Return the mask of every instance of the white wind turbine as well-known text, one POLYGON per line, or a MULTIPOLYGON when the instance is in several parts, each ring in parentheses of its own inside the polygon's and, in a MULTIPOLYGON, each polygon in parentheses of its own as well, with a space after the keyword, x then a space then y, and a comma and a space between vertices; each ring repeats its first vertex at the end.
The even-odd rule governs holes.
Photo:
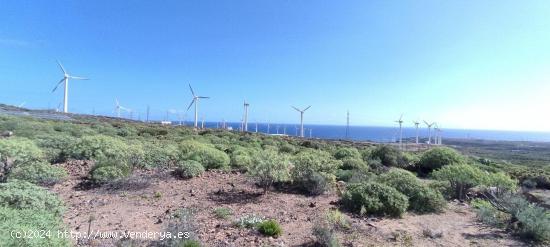
POLYGON ((128 108, 126 108, 120 105, 120 104, 117 98, 115 98, 115 110, 117 114, 117 116, 119 119, 121 115, 120 112, 121 110, 125 111, 129 113, 131 113, 132 110, 128 108))
POLYGON ((309 106, 306 108, 302 110, 299 109, 293 106, 292 106, 296 111, 300 112, 300 137, 304 137, 303 119, 304 112, 310 108, 312 106, 309 106))
POLYGON ((416 144, 419 144, 419 126, 420 122, 416 121, 413 121, 414 126, 415 124, 416 132, 416 144))
POLYGON ((431 128, 435 123, 436 122, 432 122, 431 124, 424 120, 423 122, 427 125, 428 129, 428 144, 431 145, 431 128))
POLYGON ((399 145, 401 149, 403 148, 402 143, 402 125, 403 121, 402 119, 403 115, 402 113, 400 117, 398 120, 394 121, 399 124, 399 145))
POLYGON ((58 60, 56 61, 64 74, 64 76, 58 83, 52 91, 53 92, 55 92, 60 84, 64 82, 64 95, 63 108, 63 112, 66 113, 68 112, 68 87, 69 79, 84 80, 88 80, 88 78, 86 78, 74 76, 69 75, 60 62, 58 60))
POLYGON ((193 98, 187 109, 188 111, 194 103, 195 107, 194 126, 194 128, 198 128, 198 109, 199 99, 208 99, 211 97, 199 96, 195 95, 195 94, 190 84, 189 83, 189 87, 191 92, 193 96, 193 98))
POLYGON ((243 131, 247 132, 248 130, 248 111, 249 103, 245 102, 247 101, 245 99, 243 106, 244 106, 244 110, 243 125, 243 131))

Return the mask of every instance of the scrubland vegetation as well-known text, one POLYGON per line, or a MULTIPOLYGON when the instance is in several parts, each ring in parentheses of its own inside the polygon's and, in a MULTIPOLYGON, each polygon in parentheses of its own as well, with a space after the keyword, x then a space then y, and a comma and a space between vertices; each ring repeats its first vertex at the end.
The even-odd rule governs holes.
MULTIPOLYGON (((336 233, 351 228, 350 217, 366 217, 375 216, 400 218, 409 211, 415 214, 439 213, 445 210, 448 200, 472 201, 480 220, 492 226, 506 229, 529 241, 550 241, 550 214, 547 210, 524 199, 519 191, 523 188, 550 188, 550 171, 546 168, 514 165, 465 156, 450 148, 436 147, 424 152, 402 152, 388 145, 370 145, 278 137, 249 133, 239 133, 220 130, 195 131, 189 128, 80 117, 70 122, 62 122, 18 117, 0 116, 0 131, 13 131, 14 136, 0 139, 0 232, 8 232, 13 229, 64 229, 61 217, 64 211, 63 202, 41 186, 50 186, 67 179, 67 173, 60 164, 70 160, 86 160, 94 163, 86 179, 91 186, 100 187, 128 178, 137 170, 167 170, 180 179, 192 179, 209 170, 242 172, 266 194, 276 191, 283 193, 299 193, 314 197, 328 192, 339 194, 341 198, 337 205, 339 209, 323 213, 311 232, 320 246, 340 246, 336 233)), ((233 216, 232 210, 219 207, 211 215, 220 219, 235 219, 234 226, 253 229, 266 236, 278 237, 285 231, 279 224, 277 219, 266 219, 257 215, 233 216)), ((69 246, 69 240, 54 237, 27 239, 24 246, 69 246)), ((193 230, 192 211, 183 209, 173 216, 180 220, 167 228, 193 230)), ((191 239, 183 242, 157 243, 161 246, 200 246, 200 239, 191 239)), ((2 233, 0 243, 14 243, 18 240, 2 233)))

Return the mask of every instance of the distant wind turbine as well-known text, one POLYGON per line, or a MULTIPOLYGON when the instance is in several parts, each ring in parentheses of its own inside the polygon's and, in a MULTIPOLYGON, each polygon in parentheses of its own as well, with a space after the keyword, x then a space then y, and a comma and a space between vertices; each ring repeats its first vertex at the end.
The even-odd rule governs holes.
POLYGON ((187 109, 188 111, 194 103, 195 107, 194 125, 194 128, 198 128, 198 109, 199 99, 209 99, 210 97, 201 96, 197 96, 194 92, 190 84, 189 83, 189 87, 192 94, 193 98, 187 109))
POLYGON ((419 128, 419 124, 421 124, 417 121, 413 121, 414 126, 415 124, 416 132, 416 144, 419 144, 419 131, 418 133, 419 128))
POLYGON ((304 112, 310 108, 312 106, 309 106, 306 108, 302 110, 299 109, 293 106, 292 106, 296 111, 300 112, 300 137, 304 137, 304 131, 303 122, 303 118, 304 112))
POLYGON ((82 80, 88 80, 88 78, 86 78, 74 76, 69 75, 62 65, 59 61, 56 61, 64 74, 64 76, 58 83, 52 91, 53 92, 55 92, 60 84, 64 82, 64 92, 63 111, 64 113, 68 113, 68 87, 69 79, 82 80))
POLYGON ((121 110, 125 111, 129 113, 131 112, 131 110, 120 105, 120 104, 117 98, 115 98, 115 110, 118 118, 122 117, 121 116, 120 112, 121 110))
POLYGON ((248 111, 249 103, 245 102, 247 101, 245 100, 243 105, 244 107, 243 125, 243 129, 246 133, 248 130, 248 111))
POLYGON ((431 128, 435 123, 436 122, 432 122, 431 124, 424 120, 423 122, 427 125, 428 129, 428 144, 431 145, 431 128))
POLYGON ((402 125, 403 121, 402 119, 403 115, 402 113, 400 117, 398 120, 394 121, 399 124, 399 145, 401 149, 403 149, 402 140, 402 125))
POLYGON ((17 106, 17 107, 22 108, 26 103, 27 102, 22 102, 22 103, 17 106))

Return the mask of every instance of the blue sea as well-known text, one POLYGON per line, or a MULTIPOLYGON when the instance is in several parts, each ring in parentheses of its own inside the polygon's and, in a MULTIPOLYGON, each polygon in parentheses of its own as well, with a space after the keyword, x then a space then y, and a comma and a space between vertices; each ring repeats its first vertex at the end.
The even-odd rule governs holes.
MULTIPOLYGON (((443 129, 441 133, 443 141, 446 138, 495 140, 508 141, 525 141, 550 142, 550 132, 507 131, 495 130, 478 130, 456 129, 443 129)), ((350 126, 348 139, 360 141, 393 142, 398 141, 399 135, 399 129, 395 127, 350 126)), ((346 139, 346 126, 330 125, 304 125, 305 130, 303 134, 307 137, 326 139, 346 139)), ((292 136, 299 136, 299 125, 287 124, 277 124, 273 123, 269 124, 269 132, 267 123, 258 123, 258 132, 273 134, 284 134, 292 136)), ((415 128, 403 128, 403 138, 414 138, 416 134, 415 128)), ((419 128, 419 138, 428 138, 428 132, 427 128, 419 128)), ((217 128, 221 126, 221 123, 209 122, 205 122, 205 128, 217 128)), ((239 131, 241 123, 226 123, 227 126, 231 126, 234 131, 239 131)), ((256 123, 250 123, 247 130, 251 132, 256 132, 256 123)), ((186 122, 185 125, 192 125, 192 122, 186 122)), ((434 132, 432 128, 432 137, 434 132)), ((175 121, 174 124, 179 124, 175 121)))

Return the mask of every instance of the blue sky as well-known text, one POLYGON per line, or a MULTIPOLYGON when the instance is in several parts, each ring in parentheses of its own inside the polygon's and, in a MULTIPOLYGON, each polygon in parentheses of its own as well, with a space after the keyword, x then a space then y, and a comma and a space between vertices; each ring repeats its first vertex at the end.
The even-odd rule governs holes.
MULTIPOLYGON (((19 1, 5 0, 0 3, 0 102, 17 105, 23 102, 30 108, 55 108, 62 100, 62 91, 50 92, 62 75, 54 60, 60 59, 68 71, 74 75, 90 77, 90 81, 70 81, 69 109, 74 112, 112 114, 116 97, 125 106, 144 113, 148 104, 156 118, 163 118, 168 109, 184 111, 191 99, 187 84, 191 83, 198 94, 213 97, 200 103, 200 115, 211 121, 231 120, 241 121, 243 99, 250 102, 250 121, 296 123, 300 115, 289 106, 305 107, 312 104, 305 116, 305 122, 313 124, 345 124, 346 109, 350 110, 352 125, 392 126, 402 112, 408 124, 415 119, 437 121, 444 128, 504 129, 550 131, 550 1, 392 1, 196 1, 19 1)), ((193 113, 189 110, 186 118, 190 121, 193 113)))

